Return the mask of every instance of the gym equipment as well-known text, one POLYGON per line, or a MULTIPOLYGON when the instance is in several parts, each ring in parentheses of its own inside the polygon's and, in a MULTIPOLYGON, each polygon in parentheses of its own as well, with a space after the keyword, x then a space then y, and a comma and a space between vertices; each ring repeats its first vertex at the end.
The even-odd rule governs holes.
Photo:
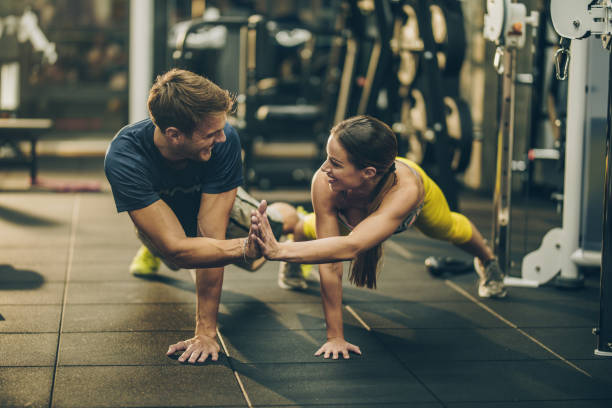
MULTIPOLYGON (((608 57, 594 38, 571 43, 571 52, 568 100, 567 133, 565 152, 565 160, 562 228, 555 228, 548 232, 543 239, 541 247, 525 256, 522 265, 522 277, 542 284, 550 281, 558 286, 569 287, 578 287, 583 285, 583 276, 579 267, 598 267, 601 259, 601 221, 603 194, 603 187, 600 182, 601 170, 604 166, 601 150, 604 145, 607 91, 599 85, 607 75, 600 67, 608 65, 608 57)), ((557 56, 568 52, 561 48, 557 56)), ((561 75, 566 69, 561 66, 561 75)))
POLYGON ((392 105, 401 106, 393 122, 393 129, 398 133, 400 144, 407 157, 423 166, 440 185, 453 209, 458 209, 458 186, 454 175, 463 172, 469 165, 473 136, 471 115, 468 104, 459 98, 459 72, 463 62, 466 46, 461 3, 453 0, 413 0, 393 3, 397 6, 392 7, 393 19, 387 26, 393 26, 389 43, 396 73, 396 90, 387 93, 397 94, 397 101, 392 105))
MULTIPOLYGON (((612 133, 612 52, 609 56, 608 69, 608 93, 604 185, 603 228, 601 266, 600 297, 600 310, 599 327, 594 329, 597 341, 596 355, 612 356, 612 305, 610 289, 612 282, 612 239, 610 235, 612 231, 612 162, 612 133)), ((573 40, 581 39, 594 34, 602 34, 604 48, 610 51, 612 28, 610 21, 612 14, 612 3, 608 1, 595 1, 585 0, 568 2, 556 0, 551 0, 551 15, 555 29, 561 36, 573 40)), ((579 69, 586 59, 586 41, 572 41, 570 52, 571 57, 569 69, 570 79, 576 74, 578 84, 584 84, 585 69, 579 69)), ((570 83, 570 94, 568 103, 568 139, 571 139, 570 126, 578 127, 570 109, 569 103, 576 103, 575 98, 580 102, 584 97, 584 88, 576 91, 570 83)), ((561 237, 566 239, 558 245, 576 242, 577 232, 572 234, 566 233, 561 237)), ((566 54, 567 50, 562 48, 560 54, 566 54)), ((565 228, 565 210, 564 212, 564 230, 565 228)), ((566 167, 570 161, 566 160, 566 167)), ((570 151, 569 145, 566 151, 570 151)), ((565 196, 569 195, 566 190, 565 196)))
POLYGON ((208 77, 216 83, 236 94, 237 108, 232 124, 238 128, 245 154, 244 161, 246 183, 250 187, 257 187, 265 190, 277 187, 309 186, 312 175, 320 163, 328 128, 325 121, 328 110, 323 104, 322 80, 313 74, 313 51, 324 37, 334 33, 318 33, 302 27, 284 25, 257 15, 247 17, 231 16, 218 16, 212 19, 183 22, 180 27, 175 27, 176 44, 173 55, 177 65, 187 67, 208 77))
POLYGON ((526 30, 528 24, 534 27, 538 25, 538 13, 534 11, 528 17, 525 4, 513 3, 509 0, 487 0, 487 12, 485 16, 484 37, 497 45, 494 62, 498 74, 503 75, 502 84, 500 123, 498 132, 497 155, 497 167, 494 191, 494 206, 492 239, 493 243, 493 251, 496 256, 503 271, 507 273, 510 269, 510 219, 512 164, 512 153, 514 134, 516 73, 517 50, 525 46, 526 30))
POLYGON ((19 48, 22 43, 29 42, 35 51, 42 52, 42 59, 44 63, 54 64, 57 59, 55 44, 49 41, 39 27, 37 15, 28 7, 21 16, 14 15, 0 16, 0 48, 2 52, 0 56, 0 111, 15 113, 18 109, 20 104, 20 90, 21 82, 20 75, 21 71, 19 59, 19 48))
MULTIPOLYGON (((407 143, 406 157, 422 165, 441 187, 452 209, 458 209, 458 188, 455 175, 464 171, 470 163, 473 135, 473 127, 469 105, 458 96, 459 72, 463 62, 466 44, 461 5, 456 1, 434 1, 416 0, 400 2, 400 6, 394 8, 392 36, 389 40, 391 55, 395 60, 400 111, 393 128, 398 133, 400 143, 407 143)), ((470 272, 474 270, 472 265, 449 257, 443 258, 428 257, 425 263, 426 269, 434 276, 470 272)))

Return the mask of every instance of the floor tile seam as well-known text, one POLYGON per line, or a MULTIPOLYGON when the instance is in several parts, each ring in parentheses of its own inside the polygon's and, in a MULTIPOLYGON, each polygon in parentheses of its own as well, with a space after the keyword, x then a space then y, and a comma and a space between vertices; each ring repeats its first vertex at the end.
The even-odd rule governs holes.
MULTIPOLYGON (((108 367, 191 367, 206 366, 206 363, 201 364, 177 363, 167 362, 169 363, 159 363, 155 364, 151 363, 129 363, 119 364, 109 363, 105 364, 103 363, 99 363, 79 364, 81 363, 68 364, 64 363, 57 366, 59 368, 85 368, 108 367)), ((226 366, 227 368, 231 368, 223 364, 215 364, 218 366, 226 366)))
POLYGON ((471 304, 472 302, 458 298, 459 299, 453 300, 427 301, 420 300, 387 300, 383 301, 377 300, 376 301, 364 300, 361 301, 357 300, 355 301, 351 300, 351 303, 356 303, 379 304, 386 304, 390 303, 407 304, 416 304, 414 303, 423 304, 471 304))
MULTIPOLYGON (((340 357, 335 360, 331 358, 325 359, 322 356, 320 361, 242 361, 234 357, 228 357, 228 358, 236 361, 243 365, 260 366, 314 366, 328 364, 342 365, 347 364, 363 367, 380 367, 380 361, 370 362, 364 361, 360 361, 353 357, 348 359, 348 361, 340 357)), ((397 362, 402 363, 399 359, 397 362)))
MULTIPOLYGON (((381 330, 398 331, 410 330, 411 331, 415 330, 432 331, 467 331, 478 330, 487 331, 491 330, 502 331, 512 331, 515 330, 506 326, 492 327, 434 327, 412 328, 404 326, 400 327, 380 328, 376 326, 371 326, 370 328, 372 332, 381 330)), ((264 329, 266 328, 258 329, 254 329, 240 330, 239 333, 249 333, 277 331, 282 332, 286 331, 299 332, 301 331, 306 332, 312 332, 325 331, 326 327, 320 328, 300 328, 264 329)), ((349 325, 349 329, 357 329, 361 330, 365 327, 357 325, 349 325)), ((236 334, 233 329, 224 330, 224 333, 236 334)), ((154 330, 139 330, 147 332, 148 331, 155 332, 154 330)), ((186 330, 176 330, 179 331, 188 331, 186 330)))
MULTIPOLYGON (((458 300, 454 301, 444 300, 428 300, 417 299, 413 300, 393 300, 383 301, 355 300, 351 300, 351 304, 379 304, 384 305, 392 303, 407 304, 471 304, 471 301, 458 300)), ((265 301, 266 304, 289 304, 298 305, 303 304, 308 305, 320 303, 320 299, 319 301, 306 302, 302 301, 265 301)), ((219 304, 246 304, 253 303, 258 304, 263 303, 256 301, 245 301, 241 302, 237 301, 223 301, 219 304)))
MULTIPOLYGON (((314 331, 319 330, 324 331, 327 329, 323 328, 319 329, 315 328, 310 329, 298 328, 272 328, 268 329, 256 329, 252 330, 244 329, 239 332, 240 334, 249 333, 253 331, 256 332, 267 332, 265 333, 274 332, 297 332, 306 330, 310 330, 314 331)), ((223 333, 227 335, 234 335, 237 333, 232 329, 228 330, 223 330, 223 333)), ((362 328, 356 325, 349 327, 356 328, 362 328)))
MULTIPOLYGON (((2 246, 3 250, 32 250, 31 242, 27 243, 10 245, 12 244, 3 244, 2 246)), ((46 239, 43 247, 46 251, 47 249, 52 250, 60 249, 65 247, 65 245, 62 245, 56 242, 56 244, 51 244, 46 239)), ((42 238, 42 235, 33 234, 33 237, 38 238, 42 238)), ((63 244, 67 244, 70 240, 66 240, 63 244)), ((55 234, 48 234, 49 237, 55 234)))
MULTIPOLYGON (((486 331, 491 330, 503 330, 514 331, 515 329, 507 326, 506 324, 502 326, 470 327, 428 327, 420 328, 398 327, 384 330, 446 330, 450 331, 457 330, 455 331, 470 330, 482 330, 486 331)), ((587 330, 590 332, 592 331, 592 327, 588 326, 580 327, 565 327, 533 326, 516 326, 523 329, 528 328, 535 328, 539 330, 546 330, 550 329, 554 330, 575 329, 582 329, 587 330)), ((371 328, 376 328, 375 326, 371 328)))
POLYGON ((148 305, 146 306, 155 305, 194 305, 197 303, 195 302, 137 302, 115 303, 111 302, 99 303, 91 303, 73 302, 65 301, 67 302, 55 303, 0 303, 0 307, 5 306, 12 306, 10 307, 19 306, 35 307, 38 306, 63 306, 64 304, 68 306, 115 306, 138 305, 148 305))
MULTIPOLYGON (((557 362, 561 363, 557 358, 549 357, 551 358, 537 357, 514 358, 500 359, 456 359, 448 358, 444 359, 428 358, 427 359, 411 358, 403 357, 401 361, 412 362, 445 362, 449 361, 455 363, 518 363, 541 362, 557 362)), ((579 359, 567 359, 574 361, 592 361, 597 359, 581 358, 579 359)))
MULTIPOLYGON (((313 331, 320 330, 325 331, 325 328, 317 329, 319 328, 267 328, 269 329, 263 328, 261 329, 259 328, 251 330, 247 328, 240 331, 240 333, 261 332, 267 332, 265 333, 274 332, 297 332, 306 330, 309 331, 313 331)), ((376 330, 381 330, 404 329, 406 326, 400 327, 396 326, 390 327, 381 327, 373 326, 369 328, 373 331, 376 330)), ((352 325, 348 325, 349 328, 356 328, 360 329, 364 328, 356 324, 352 325)), ((223 332, 230 334, 234 333, 234 330, 231 329, 223 332)), ((427 327, 422 328, 406 328, 408 329, 413 329, 417 330, 426 329, 430 329, 427 327)), ((345 323, 345 330, 347 327, 347 323, 345 323)), ((472 327, 472 329, 477 329, 477 327, 472 327)), ((503 328, 500 325, 499 328, 503 328)))
POLYGON ((4 365, 0 365, 0 369, 5 368, 52 368, 55 366, 51 364, 29 365, 6 365, 2 364, 4 365))
POLYGON ((449 404, 462 404, 475 403, 479 404, 488 403, 527 403, 534 402, 532 403, 553 402, 561 403, 564 402, 571 402, 594 401, 600 401, 604 402, 608 401, 612 401, 612 398, 575 398, 553 399, 528 399, 512 398, 514 399, 498 400, 444 400, 445 403, 449 404))
POLYGON ((477 306, 484 310, 497 319, 508 326, 514 328, 520 334, 555 357, 561 362, 574 369, 587 377, 592 378, 592 375, 588 372, 575 364, 527 332, 486 304, 478 299, 461 287, 450 280, 445 280, 447 285, 471 301, 477 306))
POLYGON ((424 383, 399 357, 396 352, 391 349, 387 347, 379 336, 351 306, 343 301, 344 308, 356 318, 363 327, 366 330, 373 335, 376 340, 382 346, 384 350, 388 353, 415 379, 429 394, 436 401, 444 406, 442 400, 435 394, 433 390, 424 383))
POLYGON ((57 330, 53 330, 51 331, 18 331, 6 332, 0 331, 0 335, 22 335, 26 334, 28 335, 33 334, 31 335, 44 334, 54 334, 58 335, 58 331, 57 330))
POLYGON ((78 220, 80 209, 80 194, 76 193, 74 196, 71 220, 69 240, 64 283, 64 287, 62 297, 62 304, 60 310, 58 332, 57 343, 55 352, 54 367, 51 378, 51 384, 49 394, 49 407, 53 407, 54 405, 55 390, 57 367, 60 360, 61 343, 64 320, 66 309, 72 264, 76 242, 76 238, 78 227, 78 220))
POLYGON ((594 325, 585 326, 581 325, 569 326, 547 326, 525 325, 517 325, 518 328, 525 329, 531 329, 544 330, 551 329, 555 330, 568 329, 580 329, 587 330, 592 333, 592 331, 596 324, 594 322, 594 325))
POLYGON ((220 302, 220 304, 229 305, 236 305, 254 303, 258 304, 261 303, 279 305, 309 305, 318 304, 322 303, 320 301, 304 302, 294 302, 288 301, 290 302, 280 301, 273 301, 265 300, 267 301, 255 302, 220 302))
POLYGON ((425 296, 419 298, 414 298, 410 299, 406 298, 399 299, 381 300, 372 301, 366 299, 362 300, 358 299, 350 300, 351 304, 375 304, 379 305, 398 304, 425 304, 429 305, 444 304, 470 304, 462 300, 450 301, 446 297, 445 299, 429 298, 425 296))
MULTIPOLYGON (((282 407, 305 407, 314 406, 319 407, 323 405, 315 402, 313 403, 291 404, 272 404, 260 405, 254 404, 252 408, 259 408, 282 407)), ((357 403, 353 402, 349 404, 345 403, 328 403, 323 406, 328 407, 346 407, 350 405, 352 407, 365 407, 372 408, 372 403, 357 403)), ((389 406, 393 406, 406 407, 406 402, 383 402, 385 407, 389 406)), ((431 401, 411 401, 411 403, 417 403, 438 404, 442 407, 446 407, 444 405, 431 401)))
MULTIPOLYGON (((245 405, 194 405, 188 404, 190 405, 180 405, 175 407, 180 408, 178 407, 200 408, 245 408, 245 405)), ((129 405, 129 408, 171 408, 176 406, 166 404, 167 405, 129 405)), ((88 405, 87 408, 109 408, 109 405, 88 405)), ((112 406, 113 407, 119 407, 124 408, 122 407, 126 407, 122 405, 112 406)))
MULTIPOLYGON (((136 281, 129 279, 107 279, 103 280, 93 279, 71 279, 71 283, 76 283, 83 284, 81 283, 90 284, 88 283, 94 284, 117 283, 122 283, 120 284, 129 283, 139 284, 142 283, 159 283, 164 285, 164 287, 168 286, 166 283, 160 280, 140 280, 136 281)), ((186 284, 188 284, 191 282, 177 279, 179 281, 186 284)))
POLYGON ((431 327, 425 326, 380 326, 374 325, 370 327, 373 330, 393 330, 398 329, 419 330, 440 329, 438 330, 451 329, 479 330, 492 329, 501 329, 506 327, 502 325, 496 326, 492 325, 486 326, 440 326, 431 327))
POLYGON ((3 280, 2 283, 3 285, 14 284, 23 284, 21 285, 33 284, 31 288, 30 287, 26 288, 20 288, 8 289, 4 286, 0 291, 22 291, 37 290, 47 285, 52 284, 56 285, 59 284, 63 284, 65 280, 55 279, 53 280, 45 280, 41 284, 39 280, 17 280, 13 281, 9 280, 3 280))
POLYGON ((73 306, 115 306, 138 305, 148 306, 153 305, 194 305, 197 303, 194 301, 192 302, 122 302, 124 303, 118 302, 102 302, 98 303, 90 302, 86 303, 80 302, 66 302, 66 305, 73 306))
MULTIPOLYGON (((226 355, 229 367, 233 374, 237 385, 243 397, 248 408, 253 408, 253 405, 251 399, 248 394, 246 386, 243 382, 238 372, 233 365, 229 350, 225 342, 224 337, 221 333, 219 326, 217 325, 215 328, 216 333, 222 348, 222 352, 226 355)), ((190 275, 195 285, 196 278, 195 273, 190 274, 190 275)))
POLYGON ((77 330, 62 331, 62 334, 83 334, 106 333, 150 333, 148 334, 157 333, 193 333, 194 329, 166 329, 146 330, 93 330, 75 331, 77 330))
POLYGON ((581 357, 577 358, 567 358, 571 361, 582 361, 586 362, 597 361, 605 361, 612 362, 612 357, 608 356, 603 356, 593 355, 592 358, 581 357))
POLYGON ((61 302, 59 303, 0 303, 0 308, 3 306, 9 306, 13 307, 18 306, 30 307, 34 306, 61 306, 64 304, 61 302))

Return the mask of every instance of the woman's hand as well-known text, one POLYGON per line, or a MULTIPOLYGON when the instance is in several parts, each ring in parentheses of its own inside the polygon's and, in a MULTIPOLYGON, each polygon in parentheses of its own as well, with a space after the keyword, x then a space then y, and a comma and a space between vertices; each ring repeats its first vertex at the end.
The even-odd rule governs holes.
POLYGON ((327 359, 331 354, 333 360, 338 359, 340 353, 343 355, 344 359, 349 359, 349 351, 360 355, 362 354, 359 347, 348 342, 344 338, 340 337, 328 339, 326 343, 317 350, 314 355, 319 356, 323 353, 323 357, 327 359))
POLYGON ((257 243, 255 239, 251 238, 255 235, 254 229, 253 216, 256 213, 265 214, 267 206, 267 202, 264 200, 260 202, 260 203, 257 209, 252 212, 252 220, 249 232, 247 238, 247 240, 244 244, 244 254, 247 258, 254 259, 261 258, 262 254, 260 247, 257 243))
POLYGON ((269 223, 268 218, 265 212, 266 202, 264 200, 257 211, 252 211, 251 223, 252 221, 249 239, 258 244, 264 256, 268 259, 274 259, 279 254, 280 246, 273 233, 269 223), (263 212, 260 210, 263 206, 263 212))
POLYGON ((197 363, 195 362, 203 363, 210 356, 212 361, 217 361, 218 359, 220 348, 216 339, 202 335, 197 335, 194 337, 169 346, 167 353, 168 356, 180 351, 184 351, 178 359, 179 362, 197 363))

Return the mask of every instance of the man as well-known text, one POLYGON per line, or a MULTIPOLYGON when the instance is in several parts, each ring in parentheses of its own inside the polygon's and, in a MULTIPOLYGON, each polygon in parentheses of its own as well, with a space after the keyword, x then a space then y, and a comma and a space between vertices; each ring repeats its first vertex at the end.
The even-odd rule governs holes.
POLYGON ((151 118, 127 126, 121 129, 110 144, 105 159, 105 172, 110 183, 118 212, 127 211, 137 230, 143 244, 130 268, 132 273, 139 275, 156 273, 160 257, 171 269, 195 268, 197 304, 195 337, 170 345, 167 355, 184 350, 178 360, 182 362, 204 362, 209 356, 216 361, 220 350, 216 336, 217 316, 225 264, 237 262, 247 262, 261 256, 257 247, 245 238, 225 240, 226 229, 238 187, 243 183, 240 142, 237 133, 226 121, 233 104, 230 94, 205 78, 188 71, 174 69, 158 77, 149 94, 148 107, 151 118))

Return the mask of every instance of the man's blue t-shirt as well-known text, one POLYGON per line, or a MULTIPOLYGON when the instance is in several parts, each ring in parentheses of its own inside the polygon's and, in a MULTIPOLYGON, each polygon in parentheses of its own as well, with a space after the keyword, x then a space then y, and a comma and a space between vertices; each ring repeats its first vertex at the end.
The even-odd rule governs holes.
POLYGON ((172 209, 181 223, 187 236, 197 236, 197 217, 203 193, 216 194, 228 191, 243 184, 240 139, 234 128, 226 123, 224 130, 227 141, 213 145, 211 157, 207 162, 190 161, 185 168, 179 169, 172 168, 154 144, 153 138, 155 126, 149 118, 122 128, 112 141, 106 153, 105 162, 105 173, 110 183, 118 212, 141 209, 161 199, 172 209))

